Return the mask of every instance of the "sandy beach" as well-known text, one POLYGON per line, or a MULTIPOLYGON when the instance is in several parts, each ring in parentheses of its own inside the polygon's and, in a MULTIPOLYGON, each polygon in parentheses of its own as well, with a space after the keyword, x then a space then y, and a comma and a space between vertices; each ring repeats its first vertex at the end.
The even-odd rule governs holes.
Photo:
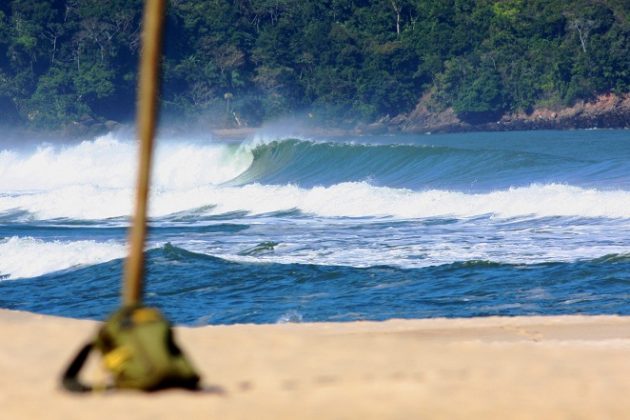
MULTIPOLYGON (((204 376, 205 390, 201 392, 167 391, 151 394, 135 392, 113 392, 72 395, 59 389, 58 376, 66 363, 80 345, 92 335, 97 326, 96 322, 0 310, 0 329, 4 336, 0 350, 0 410, 4 419, 156 419, 160 418, 277 419, 323 418, 327 419, 542 418, 566 419, 599 418, 627 418, 630 402, 630 317, 583 316, 412 320, 395 320, 380 322, 215 326, 177 329, 178 341, 204 376)), ((104 376, 94 356, 84 376, 88 382, 104 376)))

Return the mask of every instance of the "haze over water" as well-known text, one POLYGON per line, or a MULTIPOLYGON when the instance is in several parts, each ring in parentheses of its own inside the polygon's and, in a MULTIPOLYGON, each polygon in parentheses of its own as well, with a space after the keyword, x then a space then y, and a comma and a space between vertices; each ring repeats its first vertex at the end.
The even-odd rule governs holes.
MULTIPOLYGON (((150 211, 152 219, 148 250, 147 302, 162 307, 174 322, 192 324, 253 323, 534 314, 629 314, 630 288, 630 144, 628 131, 572 131, 369 137, 315 140, 277 137, 259 138, 238 144, 198 139, 158 139, 150 211)), ((103 318, 118 305, 119 286, 133 192, 136 145, 131 138, 112 134, 78 143, 46 144, 25 148, 0 146, 0 307, 77 317, 103 318)))

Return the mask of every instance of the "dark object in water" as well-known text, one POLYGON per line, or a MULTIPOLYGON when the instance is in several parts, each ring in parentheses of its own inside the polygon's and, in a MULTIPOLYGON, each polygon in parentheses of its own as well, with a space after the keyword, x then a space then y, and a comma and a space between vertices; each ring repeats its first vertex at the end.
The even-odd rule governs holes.
POLYGON ((249 248, 238 253, 238 255, 243 256, 251 256, 269 253, 273 253, 274 249, 279 243, 271 241, 266 241, 261 243, 251 248, 249 248))

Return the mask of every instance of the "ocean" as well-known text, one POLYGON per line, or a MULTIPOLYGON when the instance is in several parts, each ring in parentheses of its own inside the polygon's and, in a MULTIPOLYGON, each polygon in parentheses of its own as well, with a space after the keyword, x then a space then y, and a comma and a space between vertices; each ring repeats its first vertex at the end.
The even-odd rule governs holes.
MULTIPOLYGON (((587 130, 378 136, 312 139, 266 134, 241 142, 223 142, 204 136, 158 138, 150 206, 150 227, 147 249, 146 303, 159 306, 173 323, 189 325, 374 320, 413 318, 575 314, 630 314, 630 131, 587 130)), ((81 141, 0 143, 0 307, 78 318, 103 319, 120 304, 120 284, 135 182, 136 145, 131 135, 120 132, 81 141)))

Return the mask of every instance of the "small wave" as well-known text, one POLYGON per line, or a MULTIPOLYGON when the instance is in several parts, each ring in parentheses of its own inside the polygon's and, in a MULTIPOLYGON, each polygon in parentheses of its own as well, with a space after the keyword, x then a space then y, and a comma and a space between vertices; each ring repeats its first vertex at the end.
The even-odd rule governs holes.
POLYGON ((630 253, 622 253, 620 254, 611 254, 605 255, 599 258, 594 259, 593 262, 600 263, 608 263, 612 264, 619 263, 626 263, 630 262, 630 253))
POLYGON ((303 321, 303 317, 301 313, 295 310, 290 310, 279 317, 276 322, 277 324, 296 323, 300 323, 303 321))
POLYGON ((244 250, 238 253, 238 255, 245 256, 254 256, 264 254, 272 254, 275 248, 278 244, 277 242, 269 241, 265 241, 260 243, 253 247, 244 250))
POLYGON ((176 261, 199 260, 216 260, 217 258, 213 256, 188 250, 184 248, 174 245, 169 242, 157 249, 151 250, 150 254, 158 254, 158 253, 169 260, 176 261))
POLYGON ((79 266, 90 265, 121 258, 125 255, 126 249, 123 244, 112 242, 98 242, 90 240, 78 241, 52 241, 48 242, 30 237, 11 237, 0 241, 0 277, 7 279, 12 279, 34 277, 47 273, 71 268, 79 266))

